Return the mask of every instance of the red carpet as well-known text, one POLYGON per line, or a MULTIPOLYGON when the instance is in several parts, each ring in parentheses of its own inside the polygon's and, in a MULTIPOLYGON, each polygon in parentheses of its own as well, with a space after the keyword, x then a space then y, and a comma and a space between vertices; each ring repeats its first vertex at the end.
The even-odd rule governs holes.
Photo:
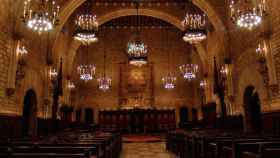
POLYGON ((124 143, 125 141, 126 143, 130 142, 161 142, 162 140, 163 139, 159 136, 145 135, 124 135, 122 139, 124 143))

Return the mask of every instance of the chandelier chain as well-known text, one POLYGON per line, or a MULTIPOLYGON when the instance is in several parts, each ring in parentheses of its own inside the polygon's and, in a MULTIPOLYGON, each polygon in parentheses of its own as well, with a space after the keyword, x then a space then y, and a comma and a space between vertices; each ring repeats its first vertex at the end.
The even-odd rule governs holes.
POLYGON ((107 37, 104 31, 103 36, 103 47, 104 55, 103 53, 104 57, 104 66, 103 64, 104 72, 104 77, 106 77, 106 57, 107 59, 106 49, 105 42, 107 41, 107 37))

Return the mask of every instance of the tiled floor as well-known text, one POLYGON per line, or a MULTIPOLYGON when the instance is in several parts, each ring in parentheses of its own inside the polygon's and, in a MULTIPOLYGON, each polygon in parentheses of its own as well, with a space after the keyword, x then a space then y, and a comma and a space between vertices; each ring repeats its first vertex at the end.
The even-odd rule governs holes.
POLYGON ((121 158, 175 158, 174 156, 169 153, 165 150, 165 143, 161 142, 157 143, 124 143, 123 146, 123 150, 121 156, 121 158))

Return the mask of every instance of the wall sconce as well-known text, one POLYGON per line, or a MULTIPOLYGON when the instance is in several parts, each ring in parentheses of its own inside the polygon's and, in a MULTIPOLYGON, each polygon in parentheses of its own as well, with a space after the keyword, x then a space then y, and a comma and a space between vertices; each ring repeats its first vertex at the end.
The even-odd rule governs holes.
POLYGON ((200 88, 204 90, 206 88, 207 84, 207 83, 206 79, 204 79, 200 81, 200 88))
POLYGON ((68 80, 67 87, 70 91, 71 91, 76 88, 75 84, 70 80, 68 80))
POLYGON ((28 50, 27 50, 23 40, 19 40, 17 44, 16 50, 17 60, 19 65, 26 65, 26 59, 28 54, 28 50))
POLYGON ((229 71, 228 68, 227 64, 225 64, 221 66, 220 73, 221 73, 223 77, 227 77, 229 71))
POLYGON ((54 68, 50 66, 49 69, 49 76, 50 80, 53 80, 51 81, 55 80, 58 74, 55 68, 54 68))
POLYGON ((268 46, 266 41, 264 40, 262 40, 258 45, 256 49, 256 52, 259 58, 259 62, 261 63, 265 63, 266 62, 266 58, 268 51, 268 46))
POLYGON ((16 63, 17 61, 16 68, 16 85, 20 85, 20 81, 25 77, 25 73, 24 69, 27 63, 27 59, 28 51, 26 48, 25 43, 24 45, 24 40, 18 40, 16 44, 16 63))
POLYGON ((230 58, 225 58, 225 64, 222 65, 220 69, 220 73, 222 77, 222 78, 227 79, 230 74, 232 63, 230 58))

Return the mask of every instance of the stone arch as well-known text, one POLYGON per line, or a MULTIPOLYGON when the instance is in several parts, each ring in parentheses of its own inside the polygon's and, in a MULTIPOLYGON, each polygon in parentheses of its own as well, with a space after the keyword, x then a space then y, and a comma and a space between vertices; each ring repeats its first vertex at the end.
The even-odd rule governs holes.
MULTIPOLYGON (((223 23, 220 17, 209 3, 209 2, 198 0, 193 0, 193 3, 202 10, 206 13, 209 18, 211 22, 214 26, 216 30, 220 30, 221 32, 225 32, 226 30, 226 28, 223 23)), ((59 32, 65 24, 66 22, 74 11, 87 0, 71 0, 65 5, 67 6, 63 7, 61 13, 59 17, 60 21, 60 24, 57 30, 55 31, 59 32)), ((58 39, 59 34, 57 34, 55 39, 58 39)), ((226 38, 224 37, 226 36, 222 37, 220 38, 226 38)), ((226 33, 222 34, 225 35, 226 33)), ((225 39, 222 40, 225 41, 225 39)))
MULTIPOLYGON (((139 11, 139 15, 148 16, 163 20, 171 24, 177 28, 181 30, 183 30, 180 19, 164 12, 150 9, 140 9, 139 11)), ((136 15, 135 9, 122 9, 111 12, 99 17, 99 24, 101 25, 107 22, 117 18, 127 16, 136 15)), ((80 47, 80 43, 74 40, 72 40, 72 41, 69 48, 67 59, 67 66, 65 66, 69 69, 65 71, 70 75, 72 68, 77 49, 80 47)), ((200 44, 196 44, 195 47, 196 47, 202 62, 203 69, 207 71, 207 56, 205 48, 200 44)))
POLYGON ((36 136, 37 134, 37 97, 36 92, 32 89, 30 89, 26 91, 23 103, 23 114, 22 112, 23 120, 22 128, 23 136, 36 136))
POLYGON ((19 91, 15 92, 17 93, 16 95, 21 97, 16 98, 16 102, 20 105, 24 100, 24 94, 27 90, 31 89, 36 93, 37 99, 37 109, 38 107, 37 114, 40 117, 44 116, 43 115, 43 108, 42 110, 43 102, 44 94, 45 94, 44 90, 46 85, 45 82, 46 82, 44 76, 43 72, 34 69, 30 67, 29 69, 26 69, 25 76, 21 83, 22 86, 19 91))
POLYGON ((268 93, 267 88, 264 82, 262 74, 260 73, 258 68, 259 66, 258 60, 258 56, 256 55, 255 50, 254 48, 250 48, 240 54, 233 68, 233 72, 236 74, 233 79, 234 79, 234 91, 237 95, 236 96, 235 104, 238 105, 234 107, 235 109, 234 111, 239 113, 243 113, 244 115, 244 109, 242 108, 243 102, 243 92, 245 88, 249 85, 254 86, 256 90, 259 94, 260 99, 262 103, 262 110, 266 110, 267 106, 267 102, 266 101, 268 97, 268 93))
MULTIPOLYGON (((226 32, 226 28, 223 23, 220 17, 209 3, 209 2, 198 0, 193 0, 193 3, 196 5, 207 14, 216 31, 219 32, 219 36, 220 40, 217 40, 222 43, 219 45, 224 46, 224 49, 228 48, 227 47, 226 32)), ((64 40, 59 36, 63 36, 62 35, 60 32, 68 19, 71 15, 85 0, 70 0, 66 5, 66 6, 62 8, 62 11, 59 18, 60 20, 60 24, 56 30, 55 35, 55 41, 53 47, 53 52, 55 53, 60 51, 56 50, 61 40, 64 40)), ((208 63, 206 56, 201 59, 206 61, 202 63, 208 63)), ((200 56, 202 57, 202 53, 205 53, 206 51, 203 52, 202 51, 200 56)), ((172 23, 173 19, 168 22, 172 23)), ((70 64, 72 62, 71 60, 70 64)))
MULTIPOLYGON (((240 75, 240 77, 238 81, 237 97, 236 104, 239 107, 235 107, 236 109, 244 115, 245 113, 243 106, 244 100, 243 102, 244 90, 249 86, 255 87, 254 88, 254 90, 257 91, 261 102, 263 103, 267 97, 267 93, 266 90, 261 74, 253 67, 248 67, 244 69, 240 75)), ((264 107, 262 106, 261 108, 263 109, 264 107)))

